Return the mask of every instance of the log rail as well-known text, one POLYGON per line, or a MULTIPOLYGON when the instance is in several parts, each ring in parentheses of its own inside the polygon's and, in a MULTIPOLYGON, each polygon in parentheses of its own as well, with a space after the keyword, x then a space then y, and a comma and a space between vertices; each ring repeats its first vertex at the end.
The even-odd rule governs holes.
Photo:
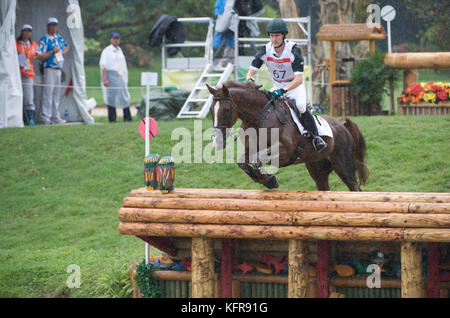
MULTIPOLYGON (((306 297, 309 282, 307 260, 308 248, 307 240, 317 240, 319 254, 317 280, 317 297, 328 297, 329 283, 328 277, 331 240, 344 241, 401 242, 402 297, 420 297, 422 293, 421 255, 420 242, 429 242, 431 247, 436 243, 450 243, 450 193, 366 192, 279 191, 214 189, 188 189, 178 188, 168 194, 162 194, 158 191, 148 191, 143 188, 131 191, 130 196, 124 199, 123 206, 119 211, 119 233, 126 235, 134 235, 163 250, 174 251, 169 239, 185 237, 192 238, 192 297, 214 297, 214 282, 213 239, 222 239, 222 263, 223 272, 221 294, 230 298, 231 292, 231 264, 233 256, 232 239, 289 240, 289 276, 288 281, 289 297, 306 297)), ((430 283, 429 292, 436 294, 437 281, 430 283)))

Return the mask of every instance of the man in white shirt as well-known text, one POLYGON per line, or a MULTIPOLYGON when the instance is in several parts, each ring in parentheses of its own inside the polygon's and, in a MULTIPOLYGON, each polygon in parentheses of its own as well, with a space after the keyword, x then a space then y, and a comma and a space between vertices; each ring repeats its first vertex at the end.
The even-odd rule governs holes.
POLYGON ((123 108, 124 121, 132 121, 129 105, 130 107, 130 97, 127 86, 128 82, 128 75, 127 66, 124 54, 119 46, 120 42, 120 35, 116 32, 110 32, 110 45, 105 48, 102 52, 99 64, 101 71, 101 83, 103 91, 103 99, 108 108, 108 118, 109 122, 116 122, 116 111, 115 107, 123 108))

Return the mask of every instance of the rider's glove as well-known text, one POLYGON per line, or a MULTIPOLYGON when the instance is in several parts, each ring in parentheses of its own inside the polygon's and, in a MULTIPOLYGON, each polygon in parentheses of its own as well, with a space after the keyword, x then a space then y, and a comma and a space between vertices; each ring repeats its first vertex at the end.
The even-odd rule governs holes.
POLYGON ((253 77, 249 77, 247 80, 247 82, 255 82, 255 79, 253 77))
POLYGON ((284 95, 286 92, 286 90, 284 89, 276 89, 278 90, 274 90, 271 94, 272 98, 277 99, 284 95))

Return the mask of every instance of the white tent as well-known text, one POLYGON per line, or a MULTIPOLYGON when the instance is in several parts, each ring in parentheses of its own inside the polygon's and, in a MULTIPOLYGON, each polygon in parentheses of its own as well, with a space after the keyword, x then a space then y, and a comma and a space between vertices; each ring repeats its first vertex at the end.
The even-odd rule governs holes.
MULTIPOLYGON (((67 109, 69 116, 69 121, 76 122, 94 123, 93 118, 89 115, 88 110, 85 83, 84 56, 84 39, 83 28, 78 0, 0 0, 0 128, 9 127, 23 127, 22 110, 22 90, 15 39, 19 35, 22 24, 31 24, 33 28, 32 39, 37 42, 46 32, 46 25, 49 17, 56 17, 59 22, 58 32, 64 37, 71 47, 69 53, 65 55, 65 60, 63 70, 65 78, 61 85, 66 87, 61 88, 60 112, 62 116, 67 109)), ((39 118, 42 93, 42 76, 39 71, 39 62, 36 58, 34 63, 36 75, 34 90, 34 96, 37 118, 39 118)))

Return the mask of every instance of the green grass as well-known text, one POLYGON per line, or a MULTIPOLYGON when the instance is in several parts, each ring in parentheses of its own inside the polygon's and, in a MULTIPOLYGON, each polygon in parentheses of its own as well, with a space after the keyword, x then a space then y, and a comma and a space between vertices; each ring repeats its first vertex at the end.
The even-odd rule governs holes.
MULTIPOLYGON (((138 122, 107 124, 105 118, 96 118, 97 125, 46 126, 4 129, 0 130, 0 207, 0 259, 0 297, 88 297, 105 295, 97 289, 114 264, 126 264, 132 259, 142 260, 145 245, 139 239, 119 234, 117 212, 130 190, 143 186, 144 141, 138 136, 138 122), (69 264, 78 264, 81 269, 81 289, 68 289, 65 285, 68 275, 65 270, 69 264)), ((450 192, 450 176, 449 163, 450 116, 408 117, 354 117, 367 140, 368 150, 369 183, 362 188, 367 191, 395 191, 450 192)), ((263 189, 261 185, 253 183, 235 164, 184 164, 176 164, 176 187, 240 188, 263 189)), ((316 190, 303 164, 280 169, 277 174, 281 189, 302 190, 316 190)), ((175 120, 167 122, 159 122, 159 131, 151 146, 152 152, 167 156, 178 140, 171 140, 171 132, 179 126, 193 130, 193 120, 175 120)), ((330 183, 332 190, 347 190, 333 172, 330 183)), ((203 129, 211 127, 211 119, 206 119, 203 129)))
MULTIPOLYGON (((129 80, 128 85, 132 104, 137 103, 141 101, 141 97, 145 92, 145 88, 141 87, 141 72, 158 72, 159 85, 161 85, 161 60, 156 58, 153 64, 150 68, 136 67, 128 69, 129 75, 129 80)), ((88 98, 95 98, 98 105, 104 105, 101 87, 100 86, 100 82, 101 78, 100 74, 100 70, 98 66, 85 66, 86 82, 86 87, 99 87, 97 88, 87 88, 86 93, 88 98)))

